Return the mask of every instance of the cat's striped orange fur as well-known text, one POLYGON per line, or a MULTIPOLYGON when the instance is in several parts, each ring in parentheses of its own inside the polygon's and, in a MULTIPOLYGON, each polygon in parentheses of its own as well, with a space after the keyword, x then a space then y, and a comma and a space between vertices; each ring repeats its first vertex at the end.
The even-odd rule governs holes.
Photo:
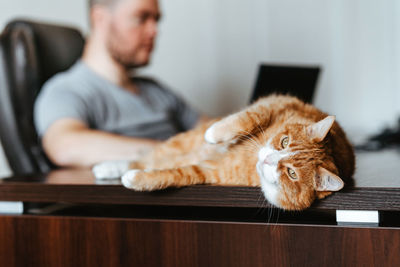
POLYGON ((195 184, 238 185, 249 186, 262 186, 265 196, 273 204, 286 210, 299 210, 309 207, 316 198, 322 198, 341 188, 343 183, 350 183, 355 167, 354 152, 341 127, 330 117, 313 106, 306 104, 294 97, 278 95, 273 95, 261 99, 244 110, 221 119, 202 125, 191 131, 177 135, 161 145, 150 155, 140 162, 131 163, 131 169, 141 169, 141 171, 128 172, 123 178, 124 185, 135 190, 156 190, 172 186, 177 187, 195 184), (276 163, 276 174, 280 177, 272 181, 264 171, 274 165, 261 158, 263 146, 265 151, 281 155, 276 163), (273 185, 273 189, 269 188, 269 183, 273 185), (287 142, 287 147, 281 147, 287 142), (286 137, 285 142, 281 140, 286 137))

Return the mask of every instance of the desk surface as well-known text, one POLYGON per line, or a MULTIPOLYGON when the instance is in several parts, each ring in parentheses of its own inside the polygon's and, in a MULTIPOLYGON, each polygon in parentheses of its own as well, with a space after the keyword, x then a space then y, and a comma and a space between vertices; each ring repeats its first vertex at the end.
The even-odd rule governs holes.
MULTIPOLYGON (((231 207, 265 207, 269 206, 262 194, 260 188, 254 187, 222 186, 200 185, 181 188, 173 188, 152 192, 137 192, 124 188, 118 180, 104 181, 96 181, 90 170, 82 169, 61 169, 45 174, 7 178, 0 181, 0 201, 53 202, 61 202, 85 204, 93 203, 100 204, 166 205, 173 206, 231 207)), ((357 154, 357 163, 354 186, 345 189, 315 203, 311 208, 315 209, 352 209, 367 210, 400 211, 400 181, 399 177, 400 169, 400 152, 395 150, 385 150, 380 152, 367 152, 357 154)))

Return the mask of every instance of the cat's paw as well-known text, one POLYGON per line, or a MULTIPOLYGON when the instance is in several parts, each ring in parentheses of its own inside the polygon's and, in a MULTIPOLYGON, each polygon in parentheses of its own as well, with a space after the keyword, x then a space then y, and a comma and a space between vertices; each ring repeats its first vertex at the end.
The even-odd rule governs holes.
POLYGON ((106 161, 95 165, 92 169, 92 171, 96 179, 102 180, 109 179, 114 179, 119 178, 125 173, 129 170, 129 161, 106 161))
POLYGON ((135 189, 134 186, 135 182, 135 178, 138 172, 139 174, 140 170, 130 170, 126 172, 121 178, 122 185, 126 187, 127 188, 131 189, 135 189))
POLYGON ((135 170, 130 170, 128 171, 122 176, 121 181, 123 185, 124 186, 129 189, 132 189, 138 191, 148 191, 152 189, 149 186, 149 180, 144 178, 143 176, 145 175, 146 171, 134 169, 135 170))
POLYGON ((204 137, 207 142, 211 144, 215 144, 218 143, 218 139, 216 138, 215 129, 215 122, 213 125, 206 130, 205 135, 204 137))
POLYGON ((233 143, 237 140, 234 140, 234 139, 236 135, 231 130, 229 126, 230 124, 230 120, 232 120, 231 116, 228 117, 211 125, 206 131, 204 137, 206 141, 207 142, 211 144, 215 144, 227 142, 231 142, 233 143))

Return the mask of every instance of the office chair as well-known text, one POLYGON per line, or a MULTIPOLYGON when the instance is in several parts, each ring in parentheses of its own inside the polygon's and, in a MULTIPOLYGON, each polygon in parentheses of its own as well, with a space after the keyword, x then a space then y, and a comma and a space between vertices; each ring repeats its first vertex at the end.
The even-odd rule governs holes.
POLYGON ((15 175, 46 172, 54 167, 44 154, 33 122, 33 109, 35 99, 45 81, 58 72, 68 69, 78 59, 82 53, 84 41, 83 37, 79 31, 72 28, 24 20, 15 20, 7 24, 0 36, 0 139, 7 159, 11 169, 15 175))

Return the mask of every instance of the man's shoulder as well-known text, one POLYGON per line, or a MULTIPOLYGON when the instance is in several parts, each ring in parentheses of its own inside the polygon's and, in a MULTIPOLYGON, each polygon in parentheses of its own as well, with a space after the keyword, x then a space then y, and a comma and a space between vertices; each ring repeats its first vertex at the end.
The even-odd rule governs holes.
POLYGON ((63 87, 62 85, 67 85, 75 80, 73 76, 69 70, 66 71, 60 72, 56 74, 46 81, 42 87, 42 90, 50 89, 54 88, 63 87))
POLYGON ((81 93, 85 92, 84 88, 86 88, 89 86, 85 86, 90 82, 89 76, 85 74, 85 70, 79 65, 82 63, 77 62, 70 68, 64 71, 60 72, 56 74, 44 83, 41 90, 44 94, 44 92, 50 93, 48 92, 59 92, 68 91, 72 92, 81 93))

